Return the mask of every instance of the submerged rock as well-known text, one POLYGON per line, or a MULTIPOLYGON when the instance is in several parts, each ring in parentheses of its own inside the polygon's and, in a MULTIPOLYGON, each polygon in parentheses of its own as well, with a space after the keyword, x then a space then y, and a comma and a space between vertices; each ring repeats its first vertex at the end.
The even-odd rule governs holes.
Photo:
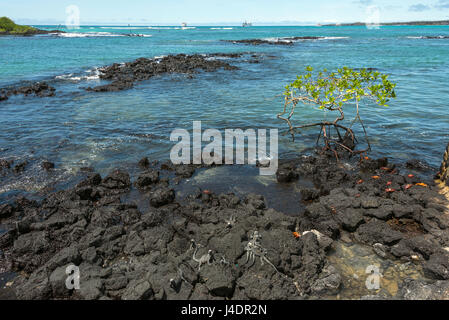
POLYGON ((45 82, 36 82, 31 84, 23 86, 19 86, 14 88, 3 88, 3 92, 0 96, 0 101, 8 99, 8 96, 15 95, 26 95, 24 96, 33 95, 39 97, 51 97, 55 95, 56 89, 45 82))
POLYGON ((26 166, 28 165, 28 161, 24 161, 14 166, 13 171, 16 173, 20 173, 24 171, 25 171, 26 166))
POLYGON ((317 295, 335 295, 339 292, 342 281, 341 275, 338 272, 332 265, 327 265, 322 271, 318 280, 314 282, 312 286, 311 285, 311 290, 312 294, 317 295))
POLYGON ((146 157, 145 157, 141 159, 138 163, 139 166, 143 168, 148 168, 150 164, 149 159, 146 157))
POLYGON ((299 178, 299 174, 297 173, 293 164, 286 164, 280 166, 277 171, 276 174, 277 181, 280 183, 287 183, 292 182, 298 179, 299 178))
POLYGON ((11 166, 13 162, 12 160, 10 161, 4 159, 0 159, 0 170, 9 169, 10 169, 11 166))
POLYGON ((443 281, 429 282, 407 279, 404 282, 404 284, 399 293, 399 298, 407 300, 449 300, 449 281, 443 281))
POLYGON ((54 163, 48 161, 44 161, 43 163, 42 161, 42 168, 48 171, 49 170, 54 168, 55 167, 54 163))

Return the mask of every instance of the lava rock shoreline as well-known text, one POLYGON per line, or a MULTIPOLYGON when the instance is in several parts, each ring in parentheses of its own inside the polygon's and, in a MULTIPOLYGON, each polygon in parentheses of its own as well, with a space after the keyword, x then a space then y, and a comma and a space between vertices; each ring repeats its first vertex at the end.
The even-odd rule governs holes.
POLYGON ((326 37, 314 36, 298 36, 296 37, 287 37, 277 38, 274 40, 258 39, 254 39, 232 40, 221 40, 224 42, 229 42, 235 44, 243 44, 252 45, 256 46, 265 44, 272 45, 284 45, 289 46, 294 45, 295 41, 302 40, 316 40, 323 39, 326 37))
POLYGON ((99 69, 100 73, 100 79, 104 80, 113 81, 109 84, 95 87, 87 87, 88 91, 100 92, 119 91, 132 88, 135 82, 147 80, 157 75, 172 73, 176 73, 192 75, 200 70, 207 72, 213 72, 219 69, 230 70, 237 70, 239 68, 221 60, 211 58, 223 57, 232 58, 239 58, 244 54, 229 53, 231 54, 221 53, 216 54, 207 54, 202 55, 198 54, 189 55, 183 54, 165 56, 161 58, 155 58, 151 59, 143 58, 139 58, 134 61, 121 64, 116 63, 106 67, 99 69))
POLYGON ((48 83, 43 81, 41 82, 37 82, 26 85, 20 86, 13 88, 4 88, 0 89, 0 101, 4 101, 8 100, 10 96, 15 95, 25 95, 23 96, 33 95, 39 97, 51 97, 55 95, 56 89, 48 84, 48 83))
MULTIPOLYGON (((243 60, 248 63, 259 63, 260 54, 254 53, 214 53, 212 54, 198 54, 188 55, 184 54, 170 55, 159 58, 139 58, 132 62, 120 63, 116 63, 99 69, 100 73, 100 79, 112 82, 111 83, 94 87, 87 87, 85 90, 95 92, 113 92, 131 89, 136 82, 147 80, 157 75, 177 73, 192 76, 200 71, 207 72, 214 72, 220 69, 227 70, 238 70, 239 68, 223 60, 223 58, 232 59, 242 58, 246 54, 250 58, 243 60)), ((56 89, 44 81, 22 85, 0 88, 0 102, 8 100, 12 95, 22 95, 26 96, 33 95, 37 97, 51 97, 55 95, 56 89)))
POLYGON ((448 202, 435 183, 423 184, 417 175, 401 174, 396 166, 385 159, 365 159, 353 170, 349 170, 328 156, 306 156, 281 163, 276 176, 280 184, 304 177, 312 178, 316 187, 301 189, 302 201, 306 206, 304 214, 292 217, 268 208, 262 195, 249 194, 241 198, 233 194, 216 194, 211 190, 197 190, 183 200, 177 198, 170 182, 177 182, 192 176, 196 170, 195 166, 150 163, 146 158, 139 162, 142 172, 134 182, 124 170, 115 170, 105 177, 92 172, 74 188, 50 194, 39 203, 22 197, 0 207, 0 223, 8 228, 0 237, 0 271, 21 273, 7 289, 11 297, 22 299, 260 299, 305 299, 337 296, 342 287, 342 276, 328 258, 335 243, 342 240, 366 245, 384 259, 416 264, 423 268, 427 281, 405 279, 395 297, 381 293, 359 297, 365 299, 449 299, 449 215, 448 202), (72 263, 80 267, 81 290, 69 290, 65 288, 66 266, 72 263), (136 204, 123 200, 133 187, 144 194, 152 207, 141 213, 136 204), (167 172, 175 175, 172 181, 168 178, 167 172))

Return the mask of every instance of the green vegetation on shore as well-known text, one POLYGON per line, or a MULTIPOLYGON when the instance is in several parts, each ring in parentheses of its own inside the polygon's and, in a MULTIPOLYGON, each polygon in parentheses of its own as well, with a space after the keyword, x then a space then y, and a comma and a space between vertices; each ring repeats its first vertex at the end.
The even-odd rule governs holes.
POLYGON ((39 32, 39 29, 34 28, 29 26, 19 25, 15 23, 10 19, 6 17, 1 17, 0 20, 0 34, 22 35, 25 34, 34 34, 39 32))
POLYGON ((306 74, 298 76, 294 82, 286 86, 284 110, 276 116, 287 123, 289 127, 289 132, 294 139, 294 132, 313 127, 320 127, 320 133, 317 140, 317 144, 322 136, 325 145, 323 151, 333 151, 338 159, 338 149, 344 149, 353 154, 362 154, 371 150, 364 124, 360 116, 359 109, 362 99, 368 99, 381 106, 387 106, 389 100, 396 97, 394 89, 396 85, 388 80, 388 76, 371 69, 351 69, 347 67, 340 68, 335 72, 329 72, 325 69, 316 75, 312 74, 313 68, 309 65, 306 69, 306 74), (322 121, 294 126, 291 120, 297 106, 302 107, 306 104, 311 104, 327 111, 338 111, 338 117, 333 121, 322 121), (354 151, 356 138, 352 127, 356 122, 360 123, 364 133, 367 145, 366 149, 354 151), (355 108, 355 117, 348 126, 340 124, 345 118, 345 111, 351 106, 355 108), (337 135, 336 137, 329 135, 332 127, 337 135))

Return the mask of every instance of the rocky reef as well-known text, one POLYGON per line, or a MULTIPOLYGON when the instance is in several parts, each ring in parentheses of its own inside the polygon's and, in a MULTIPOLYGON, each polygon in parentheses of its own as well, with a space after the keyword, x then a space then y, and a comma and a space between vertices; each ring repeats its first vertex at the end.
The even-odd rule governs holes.
POLYGON ((140 58, 132 62, 121 64, 114 64, 100 69, 100 79, 113 81, 109 84, 86 89, 89 91, 99 92, 112 91, 118 91, 132 88, 135 82, 147 80, 157 75, 169 73, 179 73, 191 75, 199 71, 209 72, 213 72, 219 69, 230 70, 235 70, 239 68, 235 67, 226 62, 215 58, 220 57, 236 58, 241 57, 241 54, 230 54, 221 53, 217 54, 199 55, 200 54, 188 55, 182 54, 166 56, 162 58, 146 59, 148 58, 140 58))
POLYGON ((35 82, 30 84, 17 86, 10 88, 4 88, 0 89, 0 101, 8 100, 9 97, 13 95, 25 95, 23 96, 33 95, 39 97, 51 97, 55 95, 56 89, 45 82, 35 82))
POLYGON ((370 299, 449 299, 449 216, 448 201, 433 182, 425 183, 416 175, 401 171, 385 159, 364 159, 351 169, 326 156, 305 156, 300 158, 282 162, 277 173, 278 183, 283 184, 306 177, 314 182, 314 188, 301 188, 301 198, 297 203, 305 206, 305 211, 295 216, 289 216, 267 207, 264 197, 254 193, 239 197, 233 194, 215 194, 213 190, 196 189, 183 199, 178 198, 173 188, 174 184, 193 175, 198 167, 183 165, 175 166, 170 163, 150 163, 147 158, 139 162, 141 172, 133 182, 125 170, 115 170, 105 177, 92 172, 73 188, 49 194, 40 202, 20 197, 14 201, 0 205, 0 222, 6 230, 0 237, 0 272, 14 272, 19 274, 2 293, 10 298, 29 299, 292 299, 337 298, 347 284, 345 276, 333 257, 342 245, 362 245, 385 263, 415 267, 423 272, 423 279, 409 278, 400 279, 394 294, 387 290, 365 291, 355 298, 370 299), (66 268, 70 263, 80 267, 81 290, 70 290, 65 287, 66 268), (138 191, 149 205, 144 211, 128 198, 129 193, 138 191))
MULTIPOLYGON (((177 73, 181 74, 185 74, 191 77, 196 73, 201 71, 206 72, 214 72, 220 69, 229 70, 237 70, 239 68, 223 60, 226 59, 237 59, 245 56, 249 56, 240 62, 253 63, 260 63, 260 58, 262 54, 252 53, 215 53, 213 54, 201 54, 188 55, 184 54, 170 55, 160 58, 139 58, 134 61, 120 64, 116 63, 99 69, 100 73, 100 79, 110 81, 108 84, 86 88, 87 91, 98 92, 111 92, 131 89, 136 82, 147 80, 157 75, 177 73)), ((24 84, 14 85, 0 89, 0 102, 8 100, 10 96, 17 95, 44 97, 50 97, 55 95, 56 89, 48 83, 44 81, 38 82, 28 82, 24 84)))
POLYGON ((325 37, 311 36, 299 36, 295 37, 290 37, 276 38, 272 40, 262 39, 254 39, 232 40, 223 40, 221 41, 237 44, 258 45, 266 44, 271 45, 293 45, 295 41, 302 40, 316 40, 324 38, 325 37))

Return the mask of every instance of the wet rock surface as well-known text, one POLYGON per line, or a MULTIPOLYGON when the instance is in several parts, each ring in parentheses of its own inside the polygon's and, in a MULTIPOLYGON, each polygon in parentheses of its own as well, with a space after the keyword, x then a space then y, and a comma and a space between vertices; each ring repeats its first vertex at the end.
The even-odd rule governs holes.
POLYGON ((223 40, 221 41, 237 44, 258 45, 284 45, 289 46, 294 45, 295 41, 302 40, 316 40, 324 38, 325 37, 307 36, 300 36, 296 37, 290 37, 276 38, 271 40, 263 39, 254 39, 232 40, 223 40))
POLYGON ((11 88, 6 88, 0 89, 0 101, 8 100, 9 97, 13 95, 22 95, 27 96, 32 95, 38 97, 51 97, 55 95, 56 89, 45 82, 37 82, 29 84, 23 86, 19 86, 11 88))
MULTIPOLYGON (((190 55, 182 54, 165 56, 161 58, 139 58, 134 61, 125 63, 116 63, 99 69, 100 73, 100 79, 110 81, 110 83, 93 87, 84 88, 88 91, 97 92, 116 92, 133 88, 136 82, 147 80, 158 75, 178 73, 187 75, 190 79, 195 74, 201 72, 214 72, 220 69, 227 70, 227 71, 240 69, 224 60, 226 59, 239 59, 248 56, 240 60, 247 63, 260 63, 262 54, 254 53, 215 53, 211 54, 196 54, 190 55)), ((54 97, 56 89, 48 83, 44 81, 38 82, 31 82, 27 81, 24 86, 23 84, 0 88, 0 102, 8 100, 11 96, 16 95, 43 97, 54 97)), ((58 33, 54 31, 47 32, 43 31, 45 33, 58 33)))
POLYGON ((213 72, 219 69, 230 70, 235 70, 239 68, 219 59, 214 59, 218 57, 239 58, 243 54, 231 54, 219 53, 215 54, 199 55, 200 54, 189 55, 182 54, 174 55, 169 55, 162 58, 146 59, 148 58, 140 58, 134 61, 122 64, 114 64, 100 69, 100 79, 113 81, 109 84, 86 89, 89 91, 99 92, 118 91, 132 88, 135 82, 147 80, 157 75, 175 73, 192 75, 200 71, 207 72, 213 72))
POLYGON ((40 202, 20 198, 0 206, 0 222, 7 230, 0 236, 0 270, 21 273, 10 289, 18 299, 288 299, 337 298, 348 284, 348 277, 332 257, 343 242, 348 246, 363 246, 365 251, 356 253, 362 257, 371 254, 381 260, 384 267, 395 264, 422 269, 425 280, 405 276, 392 286, 376 292, 360 291, 352 298, 375 299, 430 299, 447 298, 448 275, 449 217, 446 199, 432 181, 422 182, 419 177, 410 178, 406 172, 401 173, 391 165, 386 170, 384 160, 374 160, 349 169, 324 156, 307 156, 280 165, 279 184, 306 177, 314 181, 315 187, 303 192, 306 210, 303 214, 289 216, 268 207, 263 196, 251 193, 240 197, 233 194, 215 194, 213 190, 198 190, 182 199, 178 198, 171 183, 195 175, 195 167, 142 162, 140 173, 133 180, 125 170, 114 170, 105 177, 87 171, 85 179, 73 188, 49 194, 40 202), (65 287, 65 269, 70 263, 80 267, 81 290, 70 290, 65 287), (138 192, 146 203, 144 207, 126 199, 131 192, 138 192), (395 192, 384 191, 390 181, 395 184, 395 192))

